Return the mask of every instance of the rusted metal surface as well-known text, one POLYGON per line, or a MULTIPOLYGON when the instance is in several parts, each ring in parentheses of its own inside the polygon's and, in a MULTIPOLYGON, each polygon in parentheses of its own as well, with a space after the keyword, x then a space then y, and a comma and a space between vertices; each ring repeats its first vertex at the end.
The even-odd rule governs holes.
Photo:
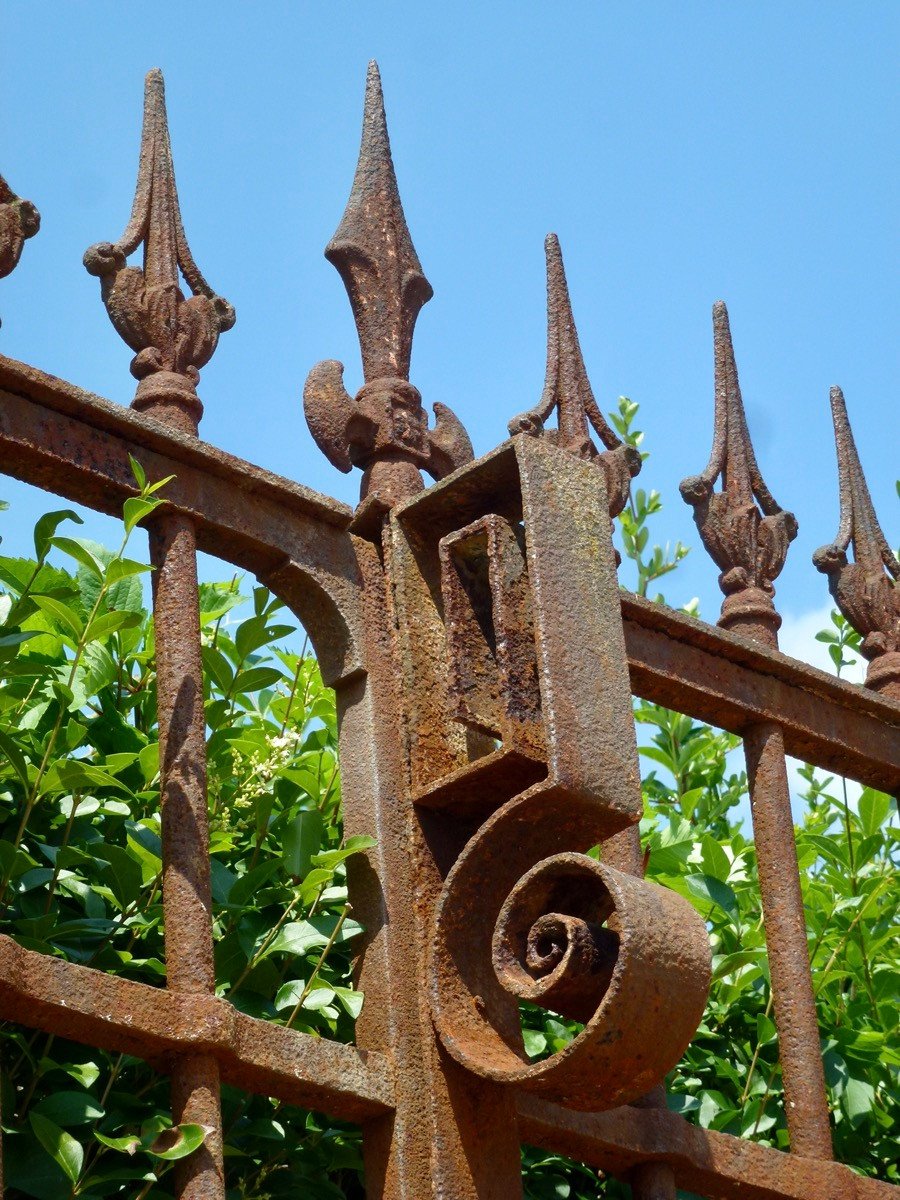
POLYGON ((83 259, 87 271, 100 279, 102 297, 112 323, 122 338, 135 352, 130 371, 139 381, 133 407, 143 409, 193 434, 203 412, 195 390, 200 368, 212 357, 220 333, 234 326, 234 308, 211 289, 193 261, 184 231, 176 191, 161 71, 155 70, 147 74, 138 176, 131 218, 117 243, 101 242, 88 248, 83 259), (126 266, 126 259, 142 244, 144 249, 143 268, 126 266), (186 300, 179 283, 179 269, 192 293, 186 300))
POLYGON ((33 1028, 52 1028, 59 1036, 108 1050, 140 1056, 167 1071, 180 1055, 201 1051, 217 1058, 223 1081, 261 1095, 271 1095, 289 1103, 314 1107, 344 1120, 366 1120, 391 1111, 394 1099, 393 1072, 387 1056, 335 1043, 242 1014, 226 1001, 204 994, 174 993, 22 948, 6 936, 0 935, 0 1003, 5 1018, 33 1028))
MULTIPOLYGON (((195 264, 186 239, 177 197, 161 73, 151 70, 146 79, 138 178, 131 219, 118 242, 93 245, 84 256, 85 268, 100 278, 102 298, 115 329, 136 352, 130 370, 139 381, 132 407, 189 436, 196 437, 203 408, 196 393, 199 371, 215 350, 220 333, 234 326, 233 306, 212 291, 195 264), (143 268, 126 266, 126 258, 143 245, 143 268), (179 286, 179 270, 190 288, 192 298, 186 300, 179 286)), ((190 516, 164 513, 148 521, 150 560, 152 567, 159 742, 166 986, 172 992, 208 996, 215 993, 206 765, 206 735, 195 528, 190 516)), ((202 1146, 175 1167, 175 1184, 180 1200, 225 1200, 219 1066, 214 1056, 194 1052, 174 1058, 171 1069, 172 1122, 198 1124, 207 1130, 202 1146)))
MULTIPOLYGON (((462 424, 439 404, 431 430, 409 372, 414 321, 431 294, 406 227, 392 162, 377 67, 369 66, 360 160, 346 213, 326 252, 347 286, 362 349, 364 387, 351 399, 338 362, 319 363, 308 376, 303 402, 314 439, 337 468, 364 470, 357 512, 199 442, 198 374, 235 315, 197 271, 181 225, 159 72, 148 75, 138 186, 131 220, 120 240, 87 251, 112 323, 135 352, 136 411, 127 411, 26 366, 0 357, 0 447, 7 472, 113 515, 135 490, 129 453, 156 479, 173 474, 164 506, 148 520, 154 573, 163 783, 167 989, 151 988, 36 954, 0 937, 0 1013, 36 1028, 145 1058, 172 1076, 173 1113, 215 1131, 177 1179, 180 1200, 222 1200, 218 1080, 362 1123, 367 1195, 384 1200, 510 1200, 521 1193, 520 1140, 572 1155, 630 1182, 635 1200, 674 1200, 676 1186, 726 1200, 877 1200, 888 1189, 827 1160, 830 1150, 784 759, 785 751, 888 791, 900 790, 900 705, 896 701, 896 590, 841 403, 835 405, 843 515, 836 544, 816 556, 846 614, 866 637, 871 689, 854 687, 778 653, 773 585, 797 526, 764 485, 748 437, 724 306, 715 306, 716 412, 713 452, 707 470, 683 485, 726 595, 719 629, 619 591, 609 518, 622 509, 641 458, 606 425, 585 371, 557 238, 547 237, 547 371, 540 403, 509 423, 513 439, 475 463, 462 424), (378 845, 348 863, 351 902, 365 930, 355 970, 365 1000, 353 1049, 250 1018, 213 996, 196 552, 199 547, 258 575, 303 621, 337 703, 345 832, 375 834, 378 845), (638 821, 642 813, 631 692, 739 733, 745 742, 793 1156, 694 1127, 665 1109, 664 1072, 676 1062, 701 1018, 710 976, 706 926, 684 899, 644 880, 638 821), (525 1055, 518 1003, 538 1003, 585 1025, 564 1051, 537 1063, 525 1055), (128 267, 125 258, 143 243, 143 268, 128 267), (440 480, 425 491, 421 470, 440 480), (601 842, 600 861, 583 853, 601 842)), ((0 264, 10 228, 27 229, 30 211, 0 184, 0 264)))
POLYGON ((348 473, 355 464, 363 469, 361 500, 388 507, 423 489, 422 469, 438 479, 474 457, 466 430, 448 407, 435 403, 435 427, 429 431, 419 392, 409 381, 412 336, 419 310, 434 295, 415 252, 402 208, 391 155, 378 67, 374 62, 369 64, 360 154, 351 194, 343 219, 326 250, 326 257, 336 266, 347 288, 360 341, 365 383, 354 399, 344 389, 342 363, 323 361, 311 370, 303 393, 306 418, 317 444, 336 467, 348 473))
MULTIPOLYGON (((744 737, 760 891, 784 1090, 784 1105, 792 1153, 811 1158, 830 1158, 832 1151, 828 1109, 787 774, 783 733, 773 718, 746 729, 744 737)), ((714 305, 715 389, 714 443, 710 462, 702 475, 685 479, 680 489, 692 507, 703 543, 720 569, 719 583, 725 595, 719 624, 775 650, 781 620, 773 605, 773 581, 782 569, 789 544, 798 531, 795 517, 778 506, 762 479, 747 429, 725 304, 714 305), (712 490, 717 477, 722 478, 722 491, 712 490)))
POLYGON ((712 1200, 895 1200, 897 1187, 858 1175, 847 1166, 823 1160, 802 1160, 758 1143, 693 1126, 677 1113, 627 1106, 603 1113, 578 1113, 521 1092, 518 1098, 519 1127, 523 1142, 572 1157, 621 1178, 643 1164, 665 1164, 671 1169, 678 1187, 712 1200))
MULTIPOLYGON (((353 518, 349 507, 199 441, 171 432, 156 422, 0 355, 0 445, 6 473, 113 516, 120 512, 123 501, 136 491, 127 456, 138 456, 152 478, 176 476, 166 488, 167 507, 190 514, 196 524, 199 548, 264 578, 281 563, 281 587, 291 592, 290 602, 306 625, 331 629, 332 637, 315 648, 329 680, 359 668, 362 627, 352 625, 353 597, 362 586, 351 535, 344 533, 353 518)), ((789 754, 889 793, 900 788, 900 706, 785 655, 761 649, 746 639, 628 593, 620 594, 628 660, 634 693, 740 734, 756 720, 778 711, 789 754)), ((479 461, 489 471, 509 453, 503 448, 479 461)), ((508 478, 497 468, 495 490, 508 478)))
MULTIPOLYGON (((700 1020, 709 983, 709 947, 704 924, 682 898, 588 858, 583 851, 638 820, 642 809, 629 684, 626 673, 604 472, 563 450, 526 435, 515 439, 510 451, 517 472, 521 506, 529 584, 534 600, 531 654, 535 660, 546 749, 546 778, 502 805, 472 837, 450 871, 436 913, 431 986, 435 1020, 448 1051, 467 1068, 492 1080, 524 1086, 582 1108, 609 1107, 643 1094, 677 1061, 700 1020), (567 1048, 546 1061, 531 1063, 524 1051, 517 1002, 523 998, 577 1018, 586 1026, 567 1048)), ((401 626, 410 630, 404 647, 408 680, 420 676, 422 601, 428 590, 428 547, 461 509, 453 493, 474 501, 466 471, 445 482, 443 504, 411 500, 397 515, 415 549, 402 573, 401 626), (428 509, 430 521, 416 519, 419 507, 428 509)), ((434 728, 435 712, 419 711, 438 697, 440 663, 434 685, 418 702, 420 724, 434 728)), ((501 582, 518 589, 519 575, 507 573, 501 582)), ((494 497, 488 474, 482 480, 488 504, 494 497)), ((432 611, 427 620, 433 629, 441 614, 432 611)), ((423 757, 433 744, 414 748, 423 757)))
POLYGON ((555 234, 548 234, 545 243, 547 274, 547 359, 544 389, 538 405, 512 419, 507 426, 511 435, 522 433, 543 438, 581 458, 596 461, 603 470, 611 517, 621 512, 628 500, 631 479, 639 473, 642 461, 638 450, 621 442, 605 419, 595 399, 584 363, 572 309, 559 240, 555 234), (605 449, 599 452, 591 439, 591 428, 598 435, 605 449), (557 429, 547 429, 546 422, 555 409, 557 416, 557 429))
POLYGON ((840 505, 840 523, 836 541, 819 549, 812 557, 816 567, 827 575, 830 591, 842 613, 862 638, 861 652, 869 662, 866 680, 867 686, 895 700, 900 698, 900 566, 879 525, 859 459, 841 388, 831 388, 831 406, 837 451, 840 505), (848 551, 852 545, 853 561, 848 561, 848 551))
POLYGON ((627 656, 633 692, 639 696, 743 736, 755 724, 776 714, 782 727, 787 754, 888 793, 900 790, 900 705, 753 641, 634 595, 623 592, 621 602, 627 656))
POLYGON ((30 201, 21 198, 14 193, 5 179, 0 174, 0 278, 7 276, 14 270, 19 261, 25 241, 36 234, 40 227, 40 213, 30 201))
POLYGON ((784 564, 789 544, 797 534, 797 519, 778 505, 762 479, 749 436, 737 374, 726 307, 720 300, 713 307, 715 379, 714 441, 709 463, 700 475, 687 477, 679 487, 686 502, 693 508, 695 521, 704 545, 720 570, 719 583, 725 595, 719 625, 769 643, 768 630, 777 629, 781 623, 772 603, 773 583, 784 564), (723 482, 720 492, 713 489, 718 477, 723 482))

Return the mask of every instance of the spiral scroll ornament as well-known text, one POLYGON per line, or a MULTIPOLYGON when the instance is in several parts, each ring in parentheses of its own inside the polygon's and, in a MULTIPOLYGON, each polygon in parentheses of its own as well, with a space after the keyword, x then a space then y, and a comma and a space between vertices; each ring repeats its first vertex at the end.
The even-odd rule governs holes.
POLYGON ((437 915, 432 968, 432 1006, 437 1027, 450 1054, 466 1068, 499 1082, 513 1084, 576 1108, 597 1111, 627 1103, 650 1091, 679 1060, 700 1022, 710 981, 710 954, 705 922, 681 896, 570 849, 547 855, 547 849, 566 845, 586 851, 595 838, 592 805, 575 802, 557 789, 537 788, 503 807, 472 839, 448 877, 437 915), (521 999, 585 1024, 568 1046, 547 1060, 531 1062, 525 1051, 518 1006, 521 999))
MULTIPOLYGON (((486 656, 480 670, 503 692, 499 721, 492 726, 490 697, 472 672, 474 638, 461 633, 463 606, 452 588, 446 591, 451 685, 464 695, 457 718, 476 731, 493 730, 504 747, 515 724, 507 717, 511 699, 528 699, 527 713, 543 734, 528 744, 546 763, 545 777, 496 807, 470 838, 446 876, 435 914, 431 952, 431 1003, 435 1024, 449 1055, 475 1074, 590 1112, 614 1107, 645 1096, 679 1060, 701 1020, 710 982, 710 951, 705 922, 684 898, 646 880, 613 852, 609 838, 635 840, 643 806, 604 475, 590 462, 524 432, 513 441, 523 522, 518 532, 496 513, 445 538, 444 548, 475 540, 490 561, 489 592, 472 600, 486 645, 495 659, 494 672, 486 656), (550 1058, 533 1062, 525 1051, 519 1003, 533 1003, 584 1025, 569 1044, 550 1058), (527 594, 540 600, 527 606, 515 601, 527 594), (455 671, 453 659, 462 655, 468 659, 455 671), (600 861, 586 852, 600 845, 600 861)), ((455 555, 445 553, 442 566, 449 572, 455 555)), ((476 793, 478 760, 470 766, 476 793)))

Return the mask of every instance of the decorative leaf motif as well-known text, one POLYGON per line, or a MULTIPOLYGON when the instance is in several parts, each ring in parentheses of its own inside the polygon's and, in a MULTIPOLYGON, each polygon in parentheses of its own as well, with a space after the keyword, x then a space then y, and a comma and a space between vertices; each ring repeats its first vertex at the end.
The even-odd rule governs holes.
POLYGON ((606 421, 595 399, 586 370, 576 329, 559 241, 555 234, 549 234, 545 241, 547 276, 547 353, 544 389, 538 405, 512 419, 508 426, 511 435, 522 433, 544 438, 579 457, 596 461, 604 472, 610 515, 615 516, 622 512, 628 500, 631 481, 640 471, 642 459, 637 450, 620 439, 606 421), (555 409, 559 427, 549 430, 545 424, 555 409), (599 437, 605 449, 599 452, 591 439, 591 427, 599 437))
POLYGON ((99 243, 89 248, 83 259, 87 270, 101 279, 101 295, 114 328, 136 354, 130 367, 138 380, 163 371, 183 376, 187 391, 193 391, 198 369, 210 360, 221 333, 234 326, 234 308, 214 293, 196 267, 185 236, 177 198, 165 106, 164 85, 160 71, 151 71, 146 78, 144 113, 139 170, 132 218, 117 243, 99 243), (142 268, 126 266, 127 257, 143 242, 144 258, 142 268), (186 299, 179 285, 179 268, 193 295, 186 299))
POLYGON ((343 364, 329 359, 311 369, 304 388, 304 414, 315 441, 331 463, 346 473, 355 465, 363 469, 362 500, 376 494, 385 509, 422 489, 421 469, 438 479, 473 459, 472 445, 460 421, 446 406, 435 404, 436 428, 429 430, 418 390, 408 382, 413 333, 419 311, 433 294, 414 249, 400 199, 389 143, 380 76, 374 61, 368 69, 361 145, 356 173, 346 211, 324 254, 340 273, 350 300, 360 342, 365 384, 354 399, 343 385, 343 364))
POLYGON ((0 175, 0 278, 9 275, 18 264, 25 240, 35 235, 40 227, 40 215, 32 203, 16 196, 4 178, 0 175))
POLYGON ((868 682, 900 697, 900 564, 890 548, 879 524, 861 466, 841 389, 836 387, 831 389, 831 406, 838 463, 840 504, 839 530, 834 542, 817 550, 813 556, 815 566, 827 576, 831 593, 844 616, 862 637, 861 653, 872 662, 868 682), (852 547, 854 561, 847 558, 852 547))
MULTIPOLYGON (((797 518, 777 504, 762 479, 749 436, 737 372, 727 311, 721 300, 713 306, 715 374, 715 405, 713 446, 709 462, 701 475, 688 477, 679 485, 683 497, 692 507, 703 544, 721 572, 719 583, 728 598, 755 591, 759 604, 754 615, 770 612, 773 632, 778 620, 770 600, 774 593, 773 581, 783 569, 789 545, 797 534, 797 518), (722 480, 722 490, 714 491, 717 478, 722 480)), ((739 608, 726 599, 720 624, 727 624, 740 612, 739 608)))

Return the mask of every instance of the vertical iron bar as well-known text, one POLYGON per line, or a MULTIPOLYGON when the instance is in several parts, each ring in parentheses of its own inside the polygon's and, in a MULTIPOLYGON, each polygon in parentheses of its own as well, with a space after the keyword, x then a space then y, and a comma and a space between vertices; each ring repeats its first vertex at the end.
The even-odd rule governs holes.
MULTIPOLYGON (((800 1156, 824 1159, 832 1158, 831 1135, 785 757, 783 731, 776 721, 765 720, 743 733, 760 889, 791 1151, 800 1156)), ((778 647, 777 631, 782 623, 773 603, 774 586, 798 527, 795 516, 779 506, 763 480, 751 442, 742 400, 727 310, 721 300, 713 306, 715 385, 714 439, 709 463, 701 474, 682 480, 681 493, 691 506, 702 541, 720 569, 719 585, 725 595, 719 625, 774 650, 778 647), (713 491, 716 479, 723 481, 721 491, 713 491)))
MULTIPOLYGON (((170 990, 196 994, 213 994, 215 987, 212 932, 205 733, 195 529, 189 518, 163 513, 150 524, 150 559, 154 569, 154 610, 161 773, 164 925, 167 983, 170 990)), ((212 1056, 199 1054, 174 1059, 171 1074, 173 1123, 197 1123, 210 1129, 202 1147, 176 1165, 176 1185, 181 1200, 221 1200, 224 1191, 218 1063, 212 1056)))
MULTIPOLYGON (((627 1181, 630 1187, 633 1200, 676 1200, 677 1193, 674 1174, 671 1167, 665 1162, 645 1162, 634 1167, 627 1174, 627 1181)), ((603 861, 624 872, 641 877, 645 874, 639 830, 637 826, 631 826, 603 842, 602 853, 603 861)), ((665 1086, 660 1084, 634 1103, 634 1107, 665 1110, 667 1106, 665 1086)))
MULTIPOLYGON (((161 71, 151 70, 146 77, 139 166, 132 216, 118 242, 92 245, 83 257, 86 269, 101 280, 101 294, 114 327, 136 353, 130 369, 139 382, 132 407, 187 436, 196 438, 203 407, 195 391, 200 369, 213 354, 220 334, 234 325, 234 308, 210 289, 190 253, 179 210, 161 71), (143 268, 126 267, 127 258, 143 243, 143 268), (192 295, 187 301, 180 286, 179 270, 192 295)), ((161 781, 164 935, 168 989, 186 994, 212 995, 215 987, 212 934, 204 704, 195 527, 191 518, 162 511, 147 520, 153 580, 161 781)), ((224 1181, 218 1063, 210 1054, 173 1057, 171 1093, 174 1123, 199 1124, 207 1129, 203 1146, 175 1166, 176 1193, 181 1200, 224 1200, 224 1181)))
MULTIPOLYGON (((775 721, 763 721, 743 734, 747 768, 758 873, 784 1092, 784 1103, 791 1152, 804 1157, 830 1159, 833 1152, 818 1023, 813 986, 782 729, 775 721)), ((732 618, 730 629, 777 650, 777 626, 781 622, 773 608, 771 616, 755 613, 732 618)))
POLYGON ((358 541, 367 611, 366 674, 335 682, 338 705, 345 832, 375 834, 378 845, 365 857, 359 854, 348 861, 348 880, 354 911, 367 932, 358 985, 367 997, 356 1028, 357 1045, 390 1053, 396 1068, 396 1111, 362 1127, 368 1200, 422 1200, 430 1196, 459 1200, 512 1200, 521 1194, 521 1156, 514 1097, 508 1090, 467 1073, 439 1048, 428 1004, 426 957, 430 916, 446 870, 466 835, 453 819, 416 809, 407 797, 397 659, 393 635, 394 605, 389 578, 398 574, 390 565, 399 549, 385 537, 386 572, 373 545, 358 541))

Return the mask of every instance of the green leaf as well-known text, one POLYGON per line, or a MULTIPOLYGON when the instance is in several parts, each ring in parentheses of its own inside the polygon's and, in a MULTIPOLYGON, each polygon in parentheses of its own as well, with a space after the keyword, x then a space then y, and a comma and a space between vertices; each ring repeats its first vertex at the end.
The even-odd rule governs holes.
POLYGON ((142 465, 134 456, 129 453, 128 456, 132 474, 139 488, 143 491, 146 485, 146 473, 142 465))
POLYGON ((105 1111, 87 1091, 61 1091, 52 1093, 36 1104, 32 1111, 37 1113, 60 1126, 78 1125, 102 1119, 105 1111))
POLYGON ((95 1130, 94 1137, 103 1145, 107 1147, 133 1156, 141 1146, 141 1140, 136 1136, 130 1135, 114 1138, 102 1134, 95 1130))
POLYGON ((310 871, 312 856, 318 853, 321 845, 324 829, 323 819, 318 810, 300 811, 286 826, 282 836, 285 873, 291 878, 302 878, 310 871))
POLYGON ((158 492, 169 483, 177 477, 174 473, 173 475, 166 476, 151 484, 145 489, 147 494, 152 494, 158 492))
POLYGON ((34 528, 34 538, 35 552, 38 562, 42 562, 46 557, 56 530, 63 521, 70 520, 77 524, 83 524, 83 520, 75 511, 67 509, 50 512, 40 517, 34 528))
POLYGON ((536 1058, 544 1053, 547 1048, 547 1039, 545 1035, 539 1031, 531 1029, 523 1029, 523 1037, 525 1050, 530 1058, 536 1058))
POLYGON ((358 1018, 362 1010, 364 999, 363 993, 350 988, 335 985, 333 988, 334 993, 340 1004, 354 1021, 358 1018))
POLYGON ((154 499, 142 497, 131 497, 124 502, 123 509, 123 521, 126 534, 130 534, 138 523, 156 510, 164 501, 160 499, 154 499))
POLYGON ((138 759, 143 775, 145 785, 149 785, 159 773, 160 761, 160 747, 158 742, 153 742, 142 749, 139 754, 138 759))
POLYGON ((91 789, 99 787, 111 787, 128 793, 128 789, 107 771, 78 759, 70 759, 55 763, 48 771, 44 780, 44 790, 49 792, 54 790, 75 791, 91 789))
POLYGON ((721 847, 718 841, 709 834, 704 834, 701 840, 702 861, 706 874, 723 882, 727 881, 731 868, 731 864, 725 852, 721 847))
POLYGON ((233 690, 240 694, 252 693, 271 686, 281 681, 284 677, 281 671, 276 668, 259 666, 250 668, 242 671, 238 674, 233 686, 233 690))
POLYGON ((89 543, 85 543, 80 540, 66 537, 55 537, 51 539, 51 544, 74 559, 82 566, 99 579, 104 577, 104 564, 98 560, 88 547, 89 543))
POLYGON ((107 883, 123 910, 134 902, 139 896, 143 881, 141 865, 140 861, 128 851, 114 844, 106 844, 96 848, 93 852, 99 861, 109 864, 101 870, 101 878, 107 883))
POLYGON ((62 629, 71 635, 76 642, 80 640, 84 626, 81 617, 69 606, 51 596, 42 595, 33 597, 35 604, 51 619, 55 628, 62 629))
POLYGON ((857 1078, 848 1078, 841 1099, 841 1104, 851 1124, 856 1127, 862 1122, 872 1109, 875 1101, 875 1088, 865 1080, 857 1078))
POLYGON ((699 899, 716 905, 730 916, 736 916, 738 912, 738 906, 735 894, 731 887, 725 883, 707 874, 688 875, 685 880, 690 893, 699 899))
POLYGON ((0 749, 6 756, 26 789, 30 787, 26 760, 13 739, 0 729, 0 749))
POLYGON ((891 799, 888 795, 866 787, 859 798, 859 816, 864 835, 869 836, 879 832, 890 811, 892 803, 891 799))
POLYGON ((151 568, 149 565, 126 559, 116 558, 111 561, 106 569, 106 581, 108 585, 113 585, 126 579, 150 572, 151 568))
POLYGON ((73 1184, 77 1183, 82 1169, 84 1157, 83 1148, 73 1137, 47 1118, 33 1110, 29 1115, 29 1120, 36 1137, 73 1184))
POLYGON ((131 611, 113 611, 99 615, 92 620, 85 634, 85 641, 101 639, 121 629, 135 626, 141 623, 141 614, 131 611))
POLYGON ((210 1127, 194 1124, 182 1124, 161 1131, 153 1136, 153 1140, 143 1146, 147 1152, 156 1158, 168 1161, 178 1160, 186 1157, 200 1147, 208 1135, 214 1131, 210 1127))

